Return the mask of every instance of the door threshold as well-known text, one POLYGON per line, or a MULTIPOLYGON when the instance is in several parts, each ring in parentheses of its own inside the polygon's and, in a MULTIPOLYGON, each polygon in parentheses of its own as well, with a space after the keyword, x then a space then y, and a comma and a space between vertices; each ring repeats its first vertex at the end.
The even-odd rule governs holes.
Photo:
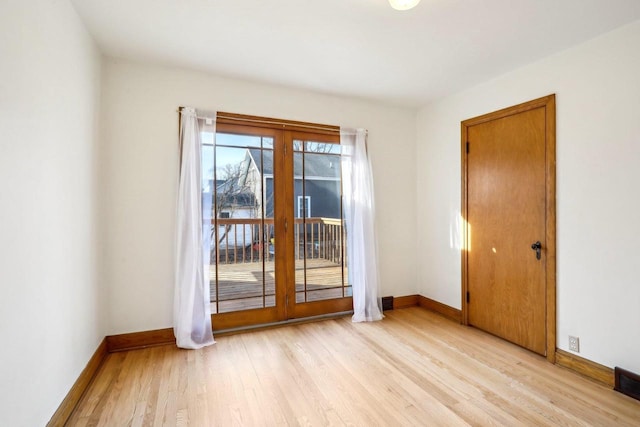
POLYGON ((269 329, 286 326, 315 322, 319 321, 339 318, 353 315, 353 311, 345 311, 343 312, 339 312, 320 315, 301 318, 290 319, 281 321, 261 324, 216 330, 213 331, 216 337, 233 335, 246 332, 269 329))

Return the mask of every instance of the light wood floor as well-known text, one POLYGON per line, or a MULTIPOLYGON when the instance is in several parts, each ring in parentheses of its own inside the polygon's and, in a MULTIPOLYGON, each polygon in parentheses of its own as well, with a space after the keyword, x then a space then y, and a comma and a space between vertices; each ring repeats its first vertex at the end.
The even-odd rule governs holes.
POLYGON ((474 329, 464 327, 418 307, 386 312, 384 321, 366 324, 352 324, 349 317, 216 338, 218 343, 203 350, 187 351, 168 346, 110 354, 94 382, 70 420, 70 425, 130 426, 147 425, 234 426, 326 425, 387 426, 405 425, 452 426, 462 425, 549 426, 595 425, 604 426, 640 426, 640 403, 547 362, 544 358, 474 329))

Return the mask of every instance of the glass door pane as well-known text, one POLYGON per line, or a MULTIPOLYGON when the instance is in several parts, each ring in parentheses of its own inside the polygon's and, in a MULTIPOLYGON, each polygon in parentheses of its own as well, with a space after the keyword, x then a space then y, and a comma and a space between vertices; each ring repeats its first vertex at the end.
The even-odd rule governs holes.
POLYGON ((213 133, 203 135, 203 175, 206 181, 203 185, 205 193, 203 208, 211 210, 211 244, 210 269, 211 311, 215 314, 274 307, 276 303, 274 251, 272 241, 274 233, 273 211, 274 207, 273 178, 273 158, 274 138, 270 136, 237 134, 218 132, 213 142, 213 133))
POLYGON ((340 145, 336 143, 300 139, 293 141, 294 158, 293 163, 293 190, 294 234, 295 304, 311 303, 318 301, 339 299, 351 296, 351 290, 346 279, 345 258, 345 237, 343 229, 341 187, 340 145))

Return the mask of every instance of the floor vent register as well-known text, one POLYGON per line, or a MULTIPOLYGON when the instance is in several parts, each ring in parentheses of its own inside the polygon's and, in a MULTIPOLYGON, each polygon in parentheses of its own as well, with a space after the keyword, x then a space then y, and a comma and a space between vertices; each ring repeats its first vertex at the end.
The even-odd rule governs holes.
POLYGON ((640 400, 640 375, 631 372, 621 368, 615 367, 614 371, 615 379, 615 385, 614 390, 622 393, 635 399, 640 400))

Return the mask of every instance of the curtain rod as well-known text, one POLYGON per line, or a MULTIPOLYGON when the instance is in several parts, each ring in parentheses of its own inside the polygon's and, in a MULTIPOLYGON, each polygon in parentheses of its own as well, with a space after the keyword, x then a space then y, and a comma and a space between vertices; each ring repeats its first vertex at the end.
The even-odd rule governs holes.
POLYGON ((295 123, 277 120, 273 120, 255 119, 240 117, 227 116, 223 114, 218 114, 218 118, 229 120, 249 122, 259 124, 264 124, 282 126, 283 128, 288 126, 290 127, 294 127, 320 130, 334 132, 339 132, 339 128, 335 127, 317 125, 313 125, 300 123, 295 123))
MULTIPOLYGON (((339 133, 341 128, 337 126, 327 126, 307 124, 296 122, 288 122, 275 119, 273 120, 244 117, 238 117, 227 115, 223 113, 219 113, 214 117, 199 115, 196 109, 196 114, 198 119, 207 120, 212 120, 217 121, 217 119, 222 119, 234 121, 250 122, 251 123, 280 126, 284 128, 289 127, 293 127, 309 129, 322 130, 320 131, 339 133)), ((179 114, 183 107, 179 107, 177 111, 179 114)))

